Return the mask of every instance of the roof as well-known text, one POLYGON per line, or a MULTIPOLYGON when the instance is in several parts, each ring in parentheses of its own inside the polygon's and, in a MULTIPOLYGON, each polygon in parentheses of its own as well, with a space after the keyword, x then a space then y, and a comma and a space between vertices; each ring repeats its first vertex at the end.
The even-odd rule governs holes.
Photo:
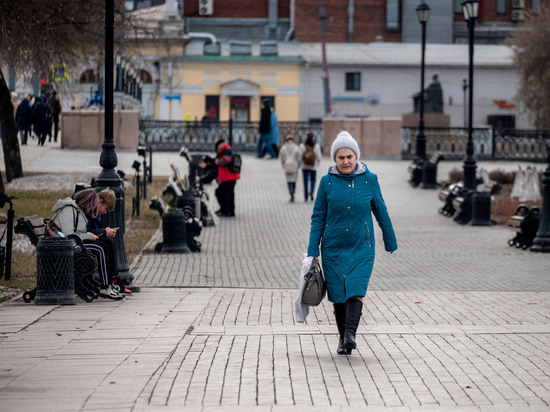
MULTIPOLYGON (((342 65, 381 66, 410 66, 419 67, 421 58, 421 45, 417 43, 396 43, 375 42, 367 44, 359 43, 329 43, 326 47, 327 63, 332 66, 342 65)), ((461 66, 468 65, 469 59, 469 46, 460 44, 426 44, 425 64, 435 66, 461 66)), ((511 47, 499 45, 474 45, 474 63, 477 67, 481 66, 512 67, 513 53, 511 47)), ((301 43, 299 47, 299 54, 304 61, 313 64, 322 64, 322 52, 320 43, 301 43)))

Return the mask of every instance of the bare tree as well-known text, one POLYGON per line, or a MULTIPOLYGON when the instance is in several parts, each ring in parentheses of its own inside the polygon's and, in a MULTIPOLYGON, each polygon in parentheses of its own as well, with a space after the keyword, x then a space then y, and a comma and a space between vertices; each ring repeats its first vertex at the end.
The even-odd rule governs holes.
MULTIPOLYGON (((52 65, 65 64, 69 66, 81 63, 86 56, 97 55, 98 40, 104 31, 105 0, 0 0, 0 65, 4 67, 12 67, 20 71, 37 71, 50 74, 52 65)), ((2 132, 2 141, 6 171, 6 178, 8 182, 23 175, 20 152, 10 94, 0 66, 0 125, 2 132)), ((121 13, 117 13, 118 31, 122 31, 121 13)), ((122 0, 114 0, 116 10, 121 10, 122 0)))
POLYGON ((519 89, 517 97, 524 107, 535 127, 542 129, 550 129, 550 48, 548 44, 550 37, 550 6, 541 5, 539 13, 527 15, 526 29, 513 35, 512 42, 514 53, 514 63, 518 70, 520 77, 519 89))

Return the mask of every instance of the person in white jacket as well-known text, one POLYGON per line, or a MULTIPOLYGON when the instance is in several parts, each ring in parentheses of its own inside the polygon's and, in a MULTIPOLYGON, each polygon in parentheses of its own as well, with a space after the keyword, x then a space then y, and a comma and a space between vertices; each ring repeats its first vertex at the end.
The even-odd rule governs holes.
POLYGON ((284 171, 290 196, 290 202, 294 202, 294 196, 301 160, 301 152, 299 146, 295 143, 293 135, 288 134, 285 139, 285 142, 281 148, 279 153, 279 157, 284 171))
POLYGON ((314 192, 316 181, 316 169, 318 168, 322 156, 320 148, 316 142, 313 133, 309 132, 307 135, 306 141, 300 145, 301 155, 301 165, 303 177, 304 191, 304 196, 306 203, 309 199, 314 201, 314 192))

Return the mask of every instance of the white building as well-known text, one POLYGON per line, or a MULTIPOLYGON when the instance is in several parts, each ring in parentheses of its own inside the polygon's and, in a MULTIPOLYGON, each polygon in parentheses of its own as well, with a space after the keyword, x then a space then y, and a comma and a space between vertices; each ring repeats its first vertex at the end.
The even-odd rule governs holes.
MULTIPOLYGON (((354 116, 399 117, 403 114, 413 112, 413 95, 420 91, 420 71, 421 45, 414 43, 390 43, 377 42, 366 44, 350 43, 328 44, 326 48, 333 115, 339 116, 354 116)), ((519 77, 512 63, 513 52, 510 47, 498 45, 476 45, 474 49, 474 74, 473 125, 485 125, 489 123, 488 116, 514 116, 516 128, 532 128, 526 115, 521 113, 514 99, 517 92, 519 77)), ((444 113, 450 115, 452 127, 464 127, 465 96, 463 86, 463 79, 468 79, 468 45, 452 44, 427 44, 425 59, 425 88, 429 85, 434 74, 438 75, 444 95, 444 113)), ((322 77, 322 51, 319 43, 299 44, 298 53, 304 61, 301 82, 300 110, 302 119, 322 117, 324 113, 322 77)))

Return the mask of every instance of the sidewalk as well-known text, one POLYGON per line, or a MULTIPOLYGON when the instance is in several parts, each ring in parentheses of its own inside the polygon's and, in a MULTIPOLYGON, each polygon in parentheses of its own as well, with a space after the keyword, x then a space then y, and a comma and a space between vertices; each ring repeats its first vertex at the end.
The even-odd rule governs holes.
MULTIPOLYGON (((77 306, 37 306, 18 300, 0 306, 0 410, 5 411, 26 410, 79 411, 103 410, 292 411, 343 411, 351 408, 370 411, 548 411, 550 402, 550 256, 511 248, 505 242, 514 235, 508 228, 460 226, 436 212, 441 205, 436 191, 411 188, 406 181, 408 161, 367 160, 368 167, 377 174, 397 233, 399 250, 391 256, 383 252, 378 229, 377 258, 358 335, 358 350, 351 356, 336 356, 337 339, 331 304, 327 301, 310 312, 306 324, 296 323, 293 310, 299 267, 307 242, 312 202, 289 203, 279 162, 245 156, 242 177, 236 188, 237 218, 221 220, 219 226, 204 228, 200 238, 203 248, 200 254, 156 255, 144 251, 134 262, 131 269, 143 291, 120 302, 101 300, 88 304, 80 300, 77 306)), ((44 170, 44 156, 25 162, 25 170, 68 172, 72 162, 80 167, 97 164, 99 153, 50 149, 47 158, 61 170, 44 170)), ((440 178, 453 167, 462 167, 460 162, 441 162, 439 170, 440 178)), ((121 165, 138 154, 120 152, 119 161, 121 165)), ((517 168, 514 164, 496 163, 487 168, 517 168)), ((162 162, 154 157, 155 174, 161 175, 162 162)), ((173 153, 175 164, 186 170, 184 160, 173 153)), ((325 158, 320 173, 331 163, 325 158)))

